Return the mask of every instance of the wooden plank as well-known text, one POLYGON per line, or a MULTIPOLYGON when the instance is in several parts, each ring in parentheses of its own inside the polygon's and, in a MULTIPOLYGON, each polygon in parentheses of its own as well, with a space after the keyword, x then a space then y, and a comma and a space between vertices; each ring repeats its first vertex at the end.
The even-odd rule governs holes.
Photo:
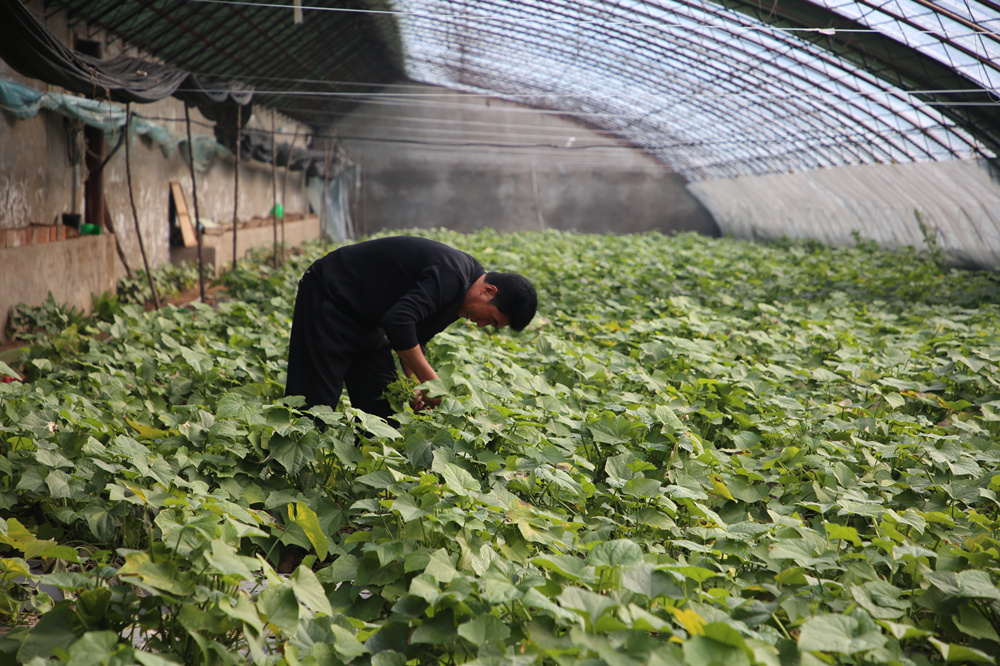
POLYGON ((179 182, 174 181, 170 183, 172 199, 177 218, 177 222, 182 234, 183 242, 185 247, 191 247, 197 245, 197 240, 195 233, 187 207, 185 198, 179 182))

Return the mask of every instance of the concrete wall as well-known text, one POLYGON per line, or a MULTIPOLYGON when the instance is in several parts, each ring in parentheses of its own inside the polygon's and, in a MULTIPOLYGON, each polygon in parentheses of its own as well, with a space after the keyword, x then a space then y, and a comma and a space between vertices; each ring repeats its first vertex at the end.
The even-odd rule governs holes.
MULTIPOLYGON (((5 238, 5 231, 61 222, 62 213, 83 212, 82 180, 86 178, 86 167, 81 165, 76 171, 70 162, 71 143, 78 140, 61 115, 45 110, 33 118, 21 120, 0 111, 0 238, 5 238)), ((190 171, 185 151, 175 150, 168 154, 144 137, 135 137, 131 144, 131 198, 124 147, 112 156, 103 171, 105 203, 130 268, 143 269, 139 243, 140 234, 150 263, 154 267, 170 261, 169 182, 180 181, 192 218, 194 210, 190 171), (137 215, 132 212, 133 197, 137 215)), ((90 273, 106 269, 104 254, 87 256, 91 242, 84 239, 68 239, 59 251, 53 243, 31 249, 24 245, 6 248, 0 261, 0 282, 3 286, 0 304, 0 342, 3 338, 10 303, 39 304, 51 290, 58 299, 87 309, 90 305, 90 273), (56 258, 68 252, 75 257, 63 264, 69 270, 53 271, 49 253, 56 258)), ((198 214, 221 224, 232 224, 234 211, 235 160, 231 155, 213 159, 206 170, 197 173, 198 214)), ((240 221, 268 214, 273 202, 271 165, 245 161, 240 165, 238 213, 240 221)), ((183 103, 171 97, 152 104, 132 105, 133 112, 161 125, 178 138, 187 138, 183 103)), ((101 31, 91 30, 82 22, 70 27, 63 13, 55 12, 45 23, 63 43, 73 46, 76 38, 104 42, 104 59, 122 53, 120 40, 109 41, 101 31)), ((287 213, 309 212, 303 172, 289 172, 286 186, 284 169, 277 169, 277 193, 287 213)), ((44 92, 66 92, 45 83, 21 76, 0 60, 0 76, 44 92)), ((104 292, 126 273, 112 243, 110 272, 95 283, 104 292)), ((301 138, 307 129, 278 114, 273 121, 282 141, 291 141, 296 131, 301 138)), ((212 135, 212 125, 194 108, 190 109, 192 134, 212 135)), ((249 125, 270 131, 273 119, 270 110, 256 110, 249 125)), ((38 16, 46 16, 42 3, 34 0, 29 5, 38 16)), ((112 237, 108 234, 96 243, 105 248, 112 237)), ((146 54, 130 49, 128 55, 149 58, 146 54)), ((106 140, 107 153, 115 146, 106 140)))
POLYGON ((362 167, 362 184, 356 224, 358 234, 365 235, 384 228, 443 227, 469 232, 487 227, 503 231, 552 228, 590 232, 620 232, 692 230, 713 235, 719 231, 706 209, 686 191, 684 181, 648 156, 605 135, 557 115, 501 101, 430 86, 412 85, 392 86, 330 128, 349 156, 362 167))
MULTIPOLYGON (((242 223, 238 226, 236 236, 236 254, 242 258, 250 248, 273 248, 276 236, 279 244, 283 243, 287 249, 320 237, 320 221, 317 215, 311 214, 306 216, 290 215, 283 223, 279 220, 277 225, 272 224, 271 218, 259 218, 242 223)), ((211 275, 217 276, 233 262, 233 231, 230 227, 223 229, 208 229, 202 236, 202 259, 205 264, 211 264, 214 270, 211 275)), ((198 247, 175 248, 171 255, 173 263, 198 262, 198 247)))
MULTIPOLYGON (((51 293, 56 302, 69 305, 86 312, 91 310, 91 295, 113 290, 117 281, 115 267, 117 260, 113 237, 109 235, 83 236, 46 243, 16 247, 0 248, 0 310, 3 314, 4 329, 11 308, 22 303, 34 305, 41 304, 51 293), (49 279, 24 279, 33 275, 47 275, 49 279)), ((0 342, 6 339, 0 329, 0 342)))
MULTIPOLYGON (((170 260, 169 235, 169 182, 180 182, 190 215, 194 220, 195 206, 190 170, 185 151, 179 150, 167 158, 159 147, 141 139, 134 141, 132 157, 132 188, 147 253, 153 266, 170 260)), ((196 172, 198 215, 220 224, 231 224, 234 218, 235 157, 215 159, 206 171, 196 172)), ((123 149, 112 158, 105 170, 105 191, 108 207, 117 233, 133 268, 142 267, 131 260, 140 256, 129 194, 123 149)), ((272 168, 269 164, 243 161, 240 167, 239 199, 236 210, 240 220, 266 215, 273 204, 272 168)), ((285 170, 278 169, 276 175, 277 198, 281 202, 283 189, 287 200, 284 208, 290 212, 308 212, 305 192, 305 176, 303 172, 290 172, 285 187, 285 170)), ((177 134, 185 135, 184 109, 182 103, 171 98, 135 110, 157 119, 177 134)), ((211 134, 212 123, 204 119, 196 109, 191 108, 192 133, 211 134)), ((270 128, 270 111, 265 110, 252 117, 251 126, 270 128)), ((291 133, 294 124, 286 120, 283 127, 291 133)), ((284 124, 279 120, 277 126, 280 130, 284 124)))
POLYGON ((853 245, 855 234, 889 248, 912 247, 925 249, 925 228, 949 260, 958 266, 996 270, 1000 267, 1000 186, 985 162, 972 160, 898 165, 870 165, 825 169, 801 173, 709 181, 688 186, 713 214, 724 234, 747 239, 812 238, 834 245, 853 245))

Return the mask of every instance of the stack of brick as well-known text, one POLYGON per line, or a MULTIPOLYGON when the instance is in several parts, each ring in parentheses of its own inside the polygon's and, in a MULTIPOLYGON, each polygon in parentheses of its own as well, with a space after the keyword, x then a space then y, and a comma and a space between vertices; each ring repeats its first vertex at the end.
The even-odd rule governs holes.
POLYGON ((33 225, 25 228, 0 230, 0 247, 17 247, 57 241, 76 237, 80 235, 75 228, 62 225, 51 225, 47 226, 33 225))

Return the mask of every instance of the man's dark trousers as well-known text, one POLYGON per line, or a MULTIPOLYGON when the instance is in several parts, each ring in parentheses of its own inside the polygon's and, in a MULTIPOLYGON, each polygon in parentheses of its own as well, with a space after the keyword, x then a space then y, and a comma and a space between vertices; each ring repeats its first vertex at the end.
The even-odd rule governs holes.
POLYGON ((339 300, 310 268, 299 282, 290 337, 285 395, 303 395, 306 399, 305 409, 322 404, 336 409, 345 384, 353 407, 387 419, 394 413, 384 395, 387 386, 397 378, 397 366, 388 341, 380 329, 374 334, 364 331, 343 308, 339 300))

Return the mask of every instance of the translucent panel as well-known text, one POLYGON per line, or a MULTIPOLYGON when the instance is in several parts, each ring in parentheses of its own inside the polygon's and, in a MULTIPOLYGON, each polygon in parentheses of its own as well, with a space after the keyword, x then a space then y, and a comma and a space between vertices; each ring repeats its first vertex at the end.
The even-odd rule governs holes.
MULTIPOLYGON (((693 180, 851 164, 952 159, 992 154, 934 105, 947 91, 904 91, 885 78, 896 63, 858 63, 805 39, 801 29, 768 24, 710 1, 657 2, 412 0, 397 3, 408 76, 418 81, 498 97, 573 116, 594 127, 618 135, 693 180)), ((875 0, 854 3, 831 0, 815 4, 941 63, 988 89, 997 81, 1000 51, 995 33, 1000 17, 994 9, 976 3, 917 0, 875 0)))
POLYGON ((820 4, 892 37, 948 65, 986 88, 997 88, 1000 83, 1000 15, 995 8, 975 2, 937 2, 933 4, 903 0, 859 2, 824 2, 820 0, 820 4))

